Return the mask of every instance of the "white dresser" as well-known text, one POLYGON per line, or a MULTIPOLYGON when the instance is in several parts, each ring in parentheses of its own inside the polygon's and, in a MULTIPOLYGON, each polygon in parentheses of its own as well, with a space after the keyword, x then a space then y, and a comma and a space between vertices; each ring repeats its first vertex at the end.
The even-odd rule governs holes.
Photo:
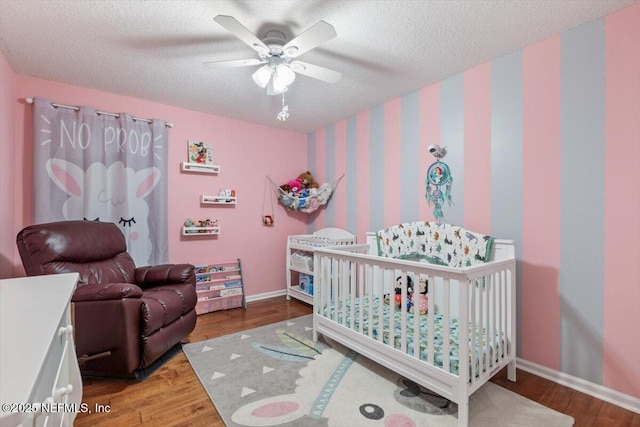
POLYGON ((74 345, 70 303, 78 278, 78 273, 61 274, 0 280, 0 402, 3 406, 0 415, 0 426, 71 426, 81 406, 82 383, 74 345), (36 403, 45 403, 41 408, 36 403), (33 411, 39 408, 43 412, 33 411))

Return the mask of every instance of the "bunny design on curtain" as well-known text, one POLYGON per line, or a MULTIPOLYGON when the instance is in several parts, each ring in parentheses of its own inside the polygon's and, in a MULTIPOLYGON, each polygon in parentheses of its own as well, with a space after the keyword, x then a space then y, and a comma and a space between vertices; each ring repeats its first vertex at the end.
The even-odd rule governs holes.
POLYGON ((34 112, 34 189, 35 223, 63 220, 80 219, 113 222, 119 226, 125 237, 129 252, 138 266, 166 263, 168 259, 167 228, 167 131, 163 121, 155 120, 151 123, 134 120, 127 114, 120 114, 118 118, 106 115, 98 115, 93 109, 82 107, 77 111, 70 109, 52 107, 50 101, 36 98, 34 112))

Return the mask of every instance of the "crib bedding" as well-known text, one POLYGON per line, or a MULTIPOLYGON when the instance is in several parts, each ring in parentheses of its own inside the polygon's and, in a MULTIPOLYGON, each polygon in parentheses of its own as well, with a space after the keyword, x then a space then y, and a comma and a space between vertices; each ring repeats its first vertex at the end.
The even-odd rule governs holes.
MULTIPOLYGON (((394 312, 394 331, 389 330, 391 323, 390 318, 391 310, 389 305, 383 303, 382 327, 380 327, 380 316, 378 316, 380 305, 379 299, 376 295, 370 305, 368 297, 354 299, 354 310, 351 309, 350 300, 339 303, 337 308, 333 304, 324 308, 324 316, 346 326, 350 327, 353 310, 354 330, 360 331, 360 309, 362 305, 362 334, 369 336, 369 330, 373 339, 378 340, 382 329, 382 341, 389 346, 392 333, 394 338, 394 347, 401 351, 402 321, 403 312, 397 308, 394 312), (369 310, 372 306, 372 324, 369 320, 369 310)), ((413 356, 415 343, 418 340, 420 347, 420 359, 426 362, 428 358, 428 315, 419 315, 419 338, 414 337, 414 314, 406 312, 406 333, 407 340, 406 353, 413 356)), ((457 318, 452 318, 450 322, 449 341, 450 372, 458 376, 459 362, 459 332, 460 326, 457 318)), ((444 319, 440 313, 436 313, 433 320, 434 332, 434 365, 443 369, 443 353, 444 319)), ((473 360, 477 377, 480 372, 480 360, 484 371, 487 346, 487 329, 476 326, 475 336, 476 343, 473 360)), ((509 342, 495 330, 493 339, 489 340, 489 357, 495 364, 498 360, 498 345, 501 344, 502 352, 501 357, 508 350, 509 342)), ((469 361, 471 361, 472 339, 472 326, 469 324, 469 361)), ((471 365, 468 372, 471 377, 471 365)))

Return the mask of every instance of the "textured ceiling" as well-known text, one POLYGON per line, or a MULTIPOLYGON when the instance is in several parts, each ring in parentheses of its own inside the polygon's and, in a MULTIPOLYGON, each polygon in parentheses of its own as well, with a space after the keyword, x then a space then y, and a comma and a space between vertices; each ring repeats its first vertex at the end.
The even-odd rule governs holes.
POLYGON ((298 131, 306 133, 513 51, 527 45, 630 5, 638 0, 418 1, 160 1, 154 0, 86 1, 30 1, 0 0, 0 47, 15 72, 189 109, 298 131), (291 112, 290 119, 282 123, 275 118, 282 104, 281 96, 269 96, 253 82, 251 75, 258 66, 228 69, 210 69, 203 66, 203 62, 257 57, 257 53, 212 20, 218 14, 232 16, 260 38, 270 29, 280 30, 290 40, 321 19, 335 26, 337 37, 300 56, 300 60, 339 71, 344 75, 338 83, 330 84, 299 75, 287 93, 286 100, 291 112))

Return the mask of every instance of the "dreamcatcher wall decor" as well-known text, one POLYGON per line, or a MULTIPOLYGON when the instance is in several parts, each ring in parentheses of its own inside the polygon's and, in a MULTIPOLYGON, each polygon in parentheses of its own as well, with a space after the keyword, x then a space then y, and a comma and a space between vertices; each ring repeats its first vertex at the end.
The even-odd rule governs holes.
POLYGON ((425 180, 426 188, 425 196, 428 204, 434 208, 433 213, 437 224, 444 224, 444 217, 442 209, 445 201, 451 206, 451 189, 452 179, 449 166, 440 160, 447 154, 446 148, 438 145, 430 145, 427 150, 436 158, 436 162, 432 163, 427 170, 427 175, 425 180))

